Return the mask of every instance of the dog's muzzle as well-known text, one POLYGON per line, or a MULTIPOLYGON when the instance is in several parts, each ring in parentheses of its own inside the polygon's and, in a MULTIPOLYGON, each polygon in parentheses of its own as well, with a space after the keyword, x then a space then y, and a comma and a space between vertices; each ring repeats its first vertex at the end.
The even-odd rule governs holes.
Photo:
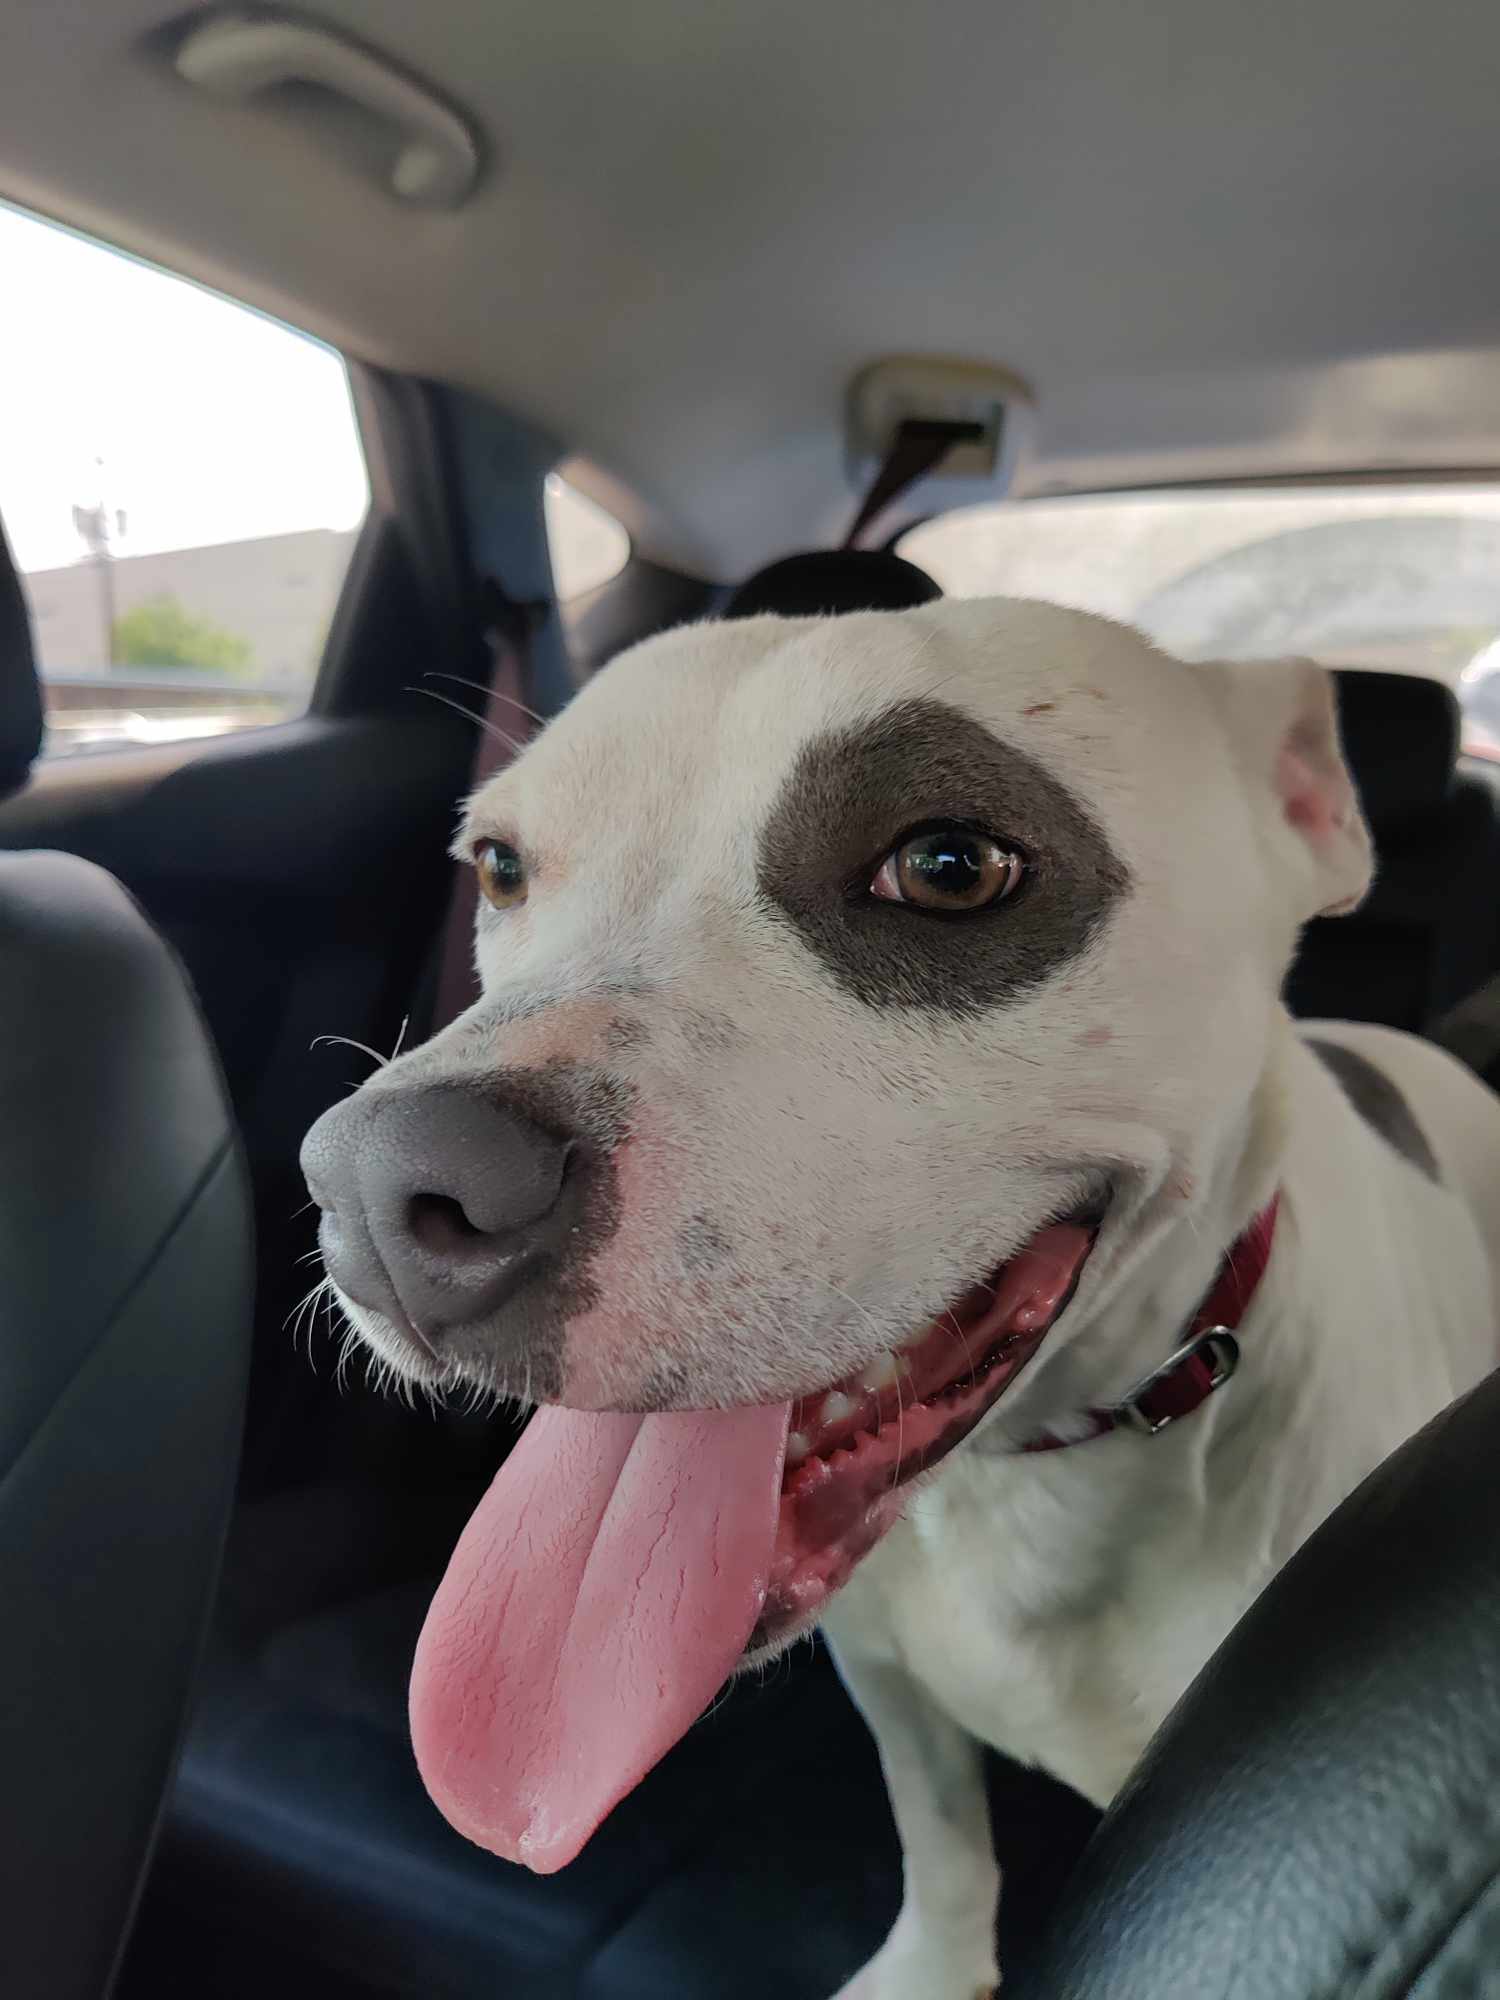
POLYGON ((428 1084, 362 1090, 327 1111, 307 1134, 300 1158, 309 1189, 322 1211, 320 1241, 328 1273, 348 1299, 384 1316, 438 1359, 444 1336, 496 1313, 528 1280, 555 1263, 576 1231, 580 1206, 574 1137, 545 1130, 506 1097, 473 1085, 428 1084))

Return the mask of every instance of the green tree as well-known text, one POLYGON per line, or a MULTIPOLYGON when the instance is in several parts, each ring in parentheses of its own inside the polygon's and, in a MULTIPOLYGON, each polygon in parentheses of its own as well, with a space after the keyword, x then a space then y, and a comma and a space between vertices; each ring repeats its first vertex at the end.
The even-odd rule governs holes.
POLYGON ((242 676, 253 665, 251 644, 244 637, 188 611, 174 595, 163 593, 143 601, 115 619, 112 630, 113 657, 116 664, 145 667, 182 667, 242 676))

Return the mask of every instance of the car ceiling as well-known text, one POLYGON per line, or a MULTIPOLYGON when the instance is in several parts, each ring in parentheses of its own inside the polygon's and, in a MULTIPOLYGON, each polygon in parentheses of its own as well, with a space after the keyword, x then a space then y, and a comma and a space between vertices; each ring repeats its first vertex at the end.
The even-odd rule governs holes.
POLYGON ((1254 8, 1212 0, 757 0, 757 4, 332 0, 316 17, 364 39, 448 93, 485 133, 491 164, 471 200, 451 214, 402 208, 326 118, 284 103, 221 104, 176 78, 153 0, 4 0, 0 18, 0 194, 103 235, 309 328, 360 358, 459 384, 504 404, 584 459, 579 476, 623 515, 645 553, 718 577, 836 533, 851 506, 840 419, 850 377, 886 353, 944 354, 1007 365, 1033 385, 1037 417, 1014 489, 1026 493, 1235 475, 1500 465, 1500 263, 1490 253, 1490 220, 1500 205, 1500 13, 1465 0, 1278 0, 1254 8))

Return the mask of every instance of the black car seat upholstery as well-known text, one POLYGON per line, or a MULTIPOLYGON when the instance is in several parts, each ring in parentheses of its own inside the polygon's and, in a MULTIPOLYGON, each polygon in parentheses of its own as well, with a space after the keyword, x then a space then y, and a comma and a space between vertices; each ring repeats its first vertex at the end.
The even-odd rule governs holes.
POLYGON ((19 578, 0 525, 0 798, 23 784, 40 749, 44 730, 41 693, 34 665, 28 613, 19 578))
MULTIPOLYGON (((238 1455, 250 1311, 249 1209, 221 1078, 195 1003, 176 962, 120 886, 100 869, 66 854, 0 854, 0 1621, 0 1991, 7 2000, 99 2000, 110 1984, 149 1854, 204 1633, 238 1455)), ((42 714, 24 602, 5 547, 0 543, 0 792, 20 786, 41 743, 42 714)))
POLYGON ((1329 1016, 1375 1022, 1420 1032, 1500 967, 1500 821, 1495 792, 1479 772, 1458 769, 1460 709, 1452 693, 1437 681, 1403 674, 1342 670, 1336 674, 1345 754, 1357 781, 1377 850, 1378 872, 1369 897, 1354 915, 1310 923, 1287 986, 1288 1004, 1302 1018, 1329 1016))
POLYGON ((216 1062, 178 966, 113 878, 70 855, 0 855, 0 1495, 0 1769, 0 1990, 8 2000, 97 2000, 106 1990, 144 1870, 198 1660, 238 1456, 251 1286, 247 1195, 216 1062))
POLYGON ((1500 1991, 1500 1481, 1495 1478, 1500 1376, 1493 1376, 1386 1461, 1303 1547, 1211 1661, 1162 1730, 1085 1854, 1027 1972, 1006 1987, 1007 2000, 1434 2000, 1492 2000, 1500 1991))
POLYGON ((1500 976, 1495 976, 1438 1019, 1430 1037, 1470 1068, 1493 1089, 1500 1091, 1500 976))

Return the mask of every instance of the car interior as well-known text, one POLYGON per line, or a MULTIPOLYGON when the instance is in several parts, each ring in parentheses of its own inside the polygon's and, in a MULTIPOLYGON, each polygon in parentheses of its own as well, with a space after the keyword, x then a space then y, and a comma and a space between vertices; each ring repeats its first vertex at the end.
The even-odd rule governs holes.
MULTIPOLYGON (((522 1417, 407 1404, 366 1380, 322 1294, 298 1143, 327 1105, 468 1003, 473 882, 448 856, 458 802, 625 646, 692 619, 904 608, 942 595, 1033 594, 1126 619, 1189 658, 1306 653, 1335 669, 1343 739, 1380 855, 1376 887, 1355 916, 1309 925, 1286 989, 1294 1013, 1385 1023, 1439 1039, 1499 1083, 1500 953, 1500 747, 1481 664, 1500 639, 1500 276, 1487 252, 1500 22, 1468 6, 983 5, 521 6, 322 0, 311 10, 0 5, 0 1431, 1 1994, 12 2000, 282 1995, 826 2000, 881 1942, 901 1897, 901 1861, 874 1746, 819 1643, 731 1689, 560 1875, 534 1877, 461 1840, 426 1798, 407 1738, 406 1686, 420 1622, 464 1520, 517 1437, 522 1417)), ((1042 1772, 991 1760, 1008 1994, 1151 1999, 1500 1994, 1500 1566, 1492 1382, 1400 1453, 1305 1547, 1214 1660, 1107 1818, 1042 1772)))

